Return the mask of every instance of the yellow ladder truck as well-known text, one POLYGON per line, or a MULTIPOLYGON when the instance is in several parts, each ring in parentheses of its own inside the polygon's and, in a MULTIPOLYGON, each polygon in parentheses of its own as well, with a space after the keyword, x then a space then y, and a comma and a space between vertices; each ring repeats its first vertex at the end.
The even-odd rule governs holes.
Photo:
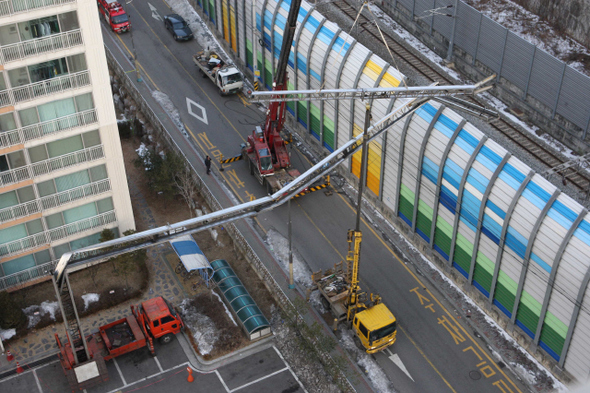
POLYGON ((366 106, 365 129, 362 147, 361 171, 359 182, 356 223, 356 229, 348 231, 347 237, 348 247, 346 272, 342 267, 342 262, 335 264, 333 268, 324 273, 320 270, 312 275, 312 280, 319 290, 321 300, 324 306, 330 310, 334 316, 336 324, 345 321, 348 327, 352 329, 356 345, 370 354, 380 351, 395 343, 397 332, 397 321, 392 313, 382 301, 381 296, 362 292, 359 283, 359 268, 362 234, 360 230, 361 207, 364 179, 366 174, 368 130, 370 115, 370 107, 366 106))

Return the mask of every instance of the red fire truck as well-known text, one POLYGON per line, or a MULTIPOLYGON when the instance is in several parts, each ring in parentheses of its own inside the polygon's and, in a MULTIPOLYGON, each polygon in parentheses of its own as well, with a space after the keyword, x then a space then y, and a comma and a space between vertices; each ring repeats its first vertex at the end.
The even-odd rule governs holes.
POLYGON ((98 0, 98 5, 100 12, 110 26, 112 30, 117 33, 127 32, 131 29, 131 25, 129 21, 129 18, 122 6, 118 1, 114 0, 98 0))

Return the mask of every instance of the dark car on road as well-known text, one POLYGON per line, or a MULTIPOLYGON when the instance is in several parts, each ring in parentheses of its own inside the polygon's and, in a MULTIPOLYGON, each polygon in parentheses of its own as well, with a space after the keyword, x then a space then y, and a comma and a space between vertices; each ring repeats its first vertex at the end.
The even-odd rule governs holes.
POLYGON ((164 17, 165 27, 173 34, 173 38, 177 41, 184 40, 189 40, 193 38, 193 34, 190 28, 183 18, 179 15, 175 14, 169 14, 164 17))

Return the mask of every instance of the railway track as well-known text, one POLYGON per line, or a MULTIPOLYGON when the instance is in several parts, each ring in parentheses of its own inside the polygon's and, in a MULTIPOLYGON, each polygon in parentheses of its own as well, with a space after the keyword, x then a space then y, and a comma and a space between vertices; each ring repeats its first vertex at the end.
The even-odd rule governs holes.
MULTIPOLYGON (((503 134, 516 144, 550 168, 553 168, 564 163, 562 159, 539 143, 533 138, 517 129, 503 119, 499 118, 490 122, 490 125, 503 134)), ((385 41, 390 51, 396 56, 396 61, 408 67, 433 82, 437 82, 442 85, 449 85, 454 83, 450 79, 419 57, 415 55, 382 30, 385 41)), ((570 184, 585 192, 589 189, 590 179, 573 166, 565 170, 561 174, 570 184)), ((373 21, 361 14, 358 19, 359 28, 379 42, 383 41, 378 29, 373 21)), ((337 0, 330 3, 335 6, 345 15, 353 21, 357 18, 358 10, 346 0, 337 0)), ((484 107, 483 103, 472 97, 468 97, 468 101, 484 107)))

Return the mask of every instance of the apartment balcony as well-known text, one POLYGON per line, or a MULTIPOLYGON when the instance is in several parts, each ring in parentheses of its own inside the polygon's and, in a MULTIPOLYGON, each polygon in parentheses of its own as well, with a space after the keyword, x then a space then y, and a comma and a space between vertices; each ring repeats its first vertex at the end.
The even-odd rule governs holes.
POLYGON ((14 241, 0 245, 0 256, 5 257, 21 253, 68 237, 85 231, 105 226, 116 221, 116 215, 114 210, 102 214, 78 221, 43 232, 14 241))
POLYGON ((45 160, 4 172, 0 172, 0 187, 10 185, 42 175, 80 164, 82 163, 104 158, 104 153, 103 144, 89 148, 80 150, 75 152, 45 160))
POLYGON ((5 90, 0 92, 0 107, 12 105, 57 93, 80 88, 91 84, 89 70, 48 79, 38 82, 5 90))
POLYGON ((57 207, 82 199, 101 194, 111 190, 111 184, 109 179, 105 179, 100 181, 91 183, 78 187, 21 204, 5 208, 0 210, 0 223, 8 222, 19 218, 28 216, 49 209, 57 207))
POLYGON ((40 38, 33 39, 12 44, 6 45, 0 47, 0 63, 5 64, 10 62, 19 60, 45 53, 53 52, 65 49, 83 45, 83 38, 80 29, 54 34, 40 38))
POLYGON ((5 0, 0 2, 0 16, 12 15, 25 12, 36 9, 52 7, 53 6, 71 3, 75 2, 77 0, 5 0))
POLYGON ((56 265, 59 260, 55 260, 44 264, 40 265, 12 274, 2 277, 0 277, 0 291, 15 287, 22 285, 27 282, 32 280, 43 276, 47 276, 54 271, 56 265))
POLYGON ((92 109, 81 112, 44 122, 34 124, 14 130, 0 133, 0 148, 4 148, 23 143, 52 134, 96 123, 98 122, 98 117, 96 109, 92 109))

